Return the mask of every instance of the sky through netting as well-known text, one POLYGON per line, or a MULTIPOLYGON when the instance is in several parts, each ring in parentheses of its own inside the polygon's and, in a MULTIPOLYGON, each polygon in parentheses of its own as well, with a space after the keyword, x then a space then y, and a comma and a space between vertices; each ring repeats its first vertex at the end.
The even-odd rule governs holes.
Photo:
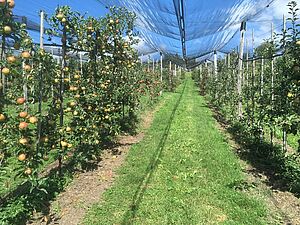
MULTIPOLYGON (((255 33, 255 45, 259 44, 266 38, 271 37, 271 23, 273 23, 274 31, 281 29, 282 23, 282 17, 287 11, 287 6, 288 0, 188 0, 87 0, 83 1, 73 0, 56 0, 46 1, 26 0, 17 2, 15 7, 16 20, 28 22, 30 33, 36 42, 38 40, 39 16, 39 11, 42 10, 49 14, 53 13, 55 8, 59 5, 68 5, 74 10, 90 16, 100 17, 106 14, 109 6, 118 6, 125 7, 136 13, 137 17, 136 24, 136 30, 138 35, 141 40, 137 47, 140 55, 146 55, 151 54, 153 58, 161 53, 176 55, 189 59, 210 59, 212 51, 228 52, 237 47, 239 40, 239 33, 241 22, 247 21, 247 31, 246 40, 249 40, 249 46, 252 47, 252 29, 255 33)), ((55 39, 48 42, 59 42, 59 39, 55 39)), ((45 42, 47 43, 47 38, 45 35, 45 42)), ((300 3, 300 0, 295 1, 300 3)))

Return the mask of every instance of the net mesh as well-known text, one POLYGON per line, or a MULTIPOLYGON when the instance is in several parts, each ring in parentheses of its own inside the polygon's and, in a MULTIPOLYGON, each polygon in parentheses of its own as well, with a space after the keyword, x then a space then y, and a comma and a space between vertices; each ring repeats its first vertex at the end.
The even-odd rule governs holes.
MULTIPOLYGON (((238 46, 239 38, 239 31, 241 22, 247 21, 247 30, 250 31, 255 28, 262 26, 262 23, 270 28, 267 32, 271 32, 271 21, 274 23, 274 27, 280 29, 281 22, 279 18, 269 18, 264 12, 271 7, 282 7, 282 2, 288 2, 283 0, 233 0, 229 1, 219 0, 212 0, 208 1, 204 0, 153 0, 149 1, 141 0, 85 0, 84 4, 78 4, 78 2, 70 0, 61 0, 43 1, 28 0, 18 2, 14 11, 16 21, 26 22, 34 40, 38 41, 39 37, 39 13, 41 9, 48 14, 52 14, 55 8, 59 5, 68 5, 74 10, 90 16, 98 17, 107 13, 110 6, 126 7, 137 15, 136 24, 136 32, 142 41, 136 47, 140 55, 152 54, 156 52, 161 52, 167 54, 179 55, 189 60, 210 58, 210 53, 214 51, 227 52, 238 46)), ((251 32, 248 32, 245 39, 249 41, 249 46, 252 46, 251 32)), ((45 43, 59 42, 59 38, 50 40, 45 37, 45 43)), ((263 38, 257 38, 256 43, 261 42, 263 38)))

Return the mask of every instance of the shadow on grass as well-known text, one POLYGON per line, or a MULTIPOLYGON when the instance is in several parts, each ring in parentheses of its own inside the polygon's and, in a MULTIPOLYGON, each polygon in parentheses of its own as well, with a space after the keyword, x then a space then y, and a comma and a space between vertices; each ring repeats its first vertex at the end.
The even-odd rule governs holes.
POLYGON ((293 193, 298 197, 300 196, 300 166, 297 162, 299 159, 299 155, 286 156, 280 145, 274 145, 264 140, 262 142, 259 138, 252 135, 245 129, 244 125, 239 123, 231 124, 213 107, 209 106, 213 111, 213 116, 218 122, 231 136, 238 145, 236 148, 236 152, 241 159, 251 164, 253 168, 252 171, 247 171, 256 176, 264 175, 268 178, 264 182, 274 190, 289 191, 293 193))
POLYGON ((186 83, 185 83, 182 91, 171 113, 169 120, 168 120, 166 128, 165 128, 159 143, 145 172, 145 174, 136 191, 133 198, 130 208, 125 214, 124 216, 121 224, 131 224, 135 217, 138 210, 143 197, 148 185, 155 170, 158 164, 164 148, 166 140, 167 140, 172 123, 175 116, 175 114, 180 103, 186 87, 186 83))

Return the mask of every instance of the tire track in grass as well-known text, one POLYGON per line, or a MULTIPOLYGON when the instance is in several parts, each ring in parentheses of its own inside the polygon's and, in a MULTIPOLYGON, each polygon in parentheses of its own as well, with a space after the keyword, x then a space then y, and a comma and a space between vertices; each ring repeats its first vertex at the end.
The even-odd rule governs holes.
POLYGON ((121 224, 130 224, 131 222, 135 217, 138 210, 144 194, 155 169, 157 166, 165 145, 167 139, 170 131, 171 126, 175 116, 175 114, 181 101, 181 100, 186 88, 186 81, 185 81, 183 89, 173 109, 162 136, 155 152, 146 170, 146 172, 135 193, 129 210, 125 213, 121 224))

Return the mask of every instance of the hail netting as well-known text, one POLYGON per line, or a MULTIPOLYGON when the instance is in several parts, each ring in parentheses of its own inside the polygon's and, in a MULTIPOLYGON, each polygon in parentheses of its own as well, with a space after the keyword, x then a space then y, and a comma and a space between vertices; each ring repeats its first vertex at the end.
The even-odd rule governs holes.
MULTIPOLYGON (((149 0, 86 0, 84 6, 80 5, 75 1, 67 0, 40 1, 30 0, 20 1, 15 8, 16 20, 21 21, 26 21, 33 37, 38 37, 39 18, 38 15, 40 10, 43 10, 50 15, 58 5, 68 5, 74 10, 95 17, 103 16, 108 10, 104 7, 117 6, 125 7, 137 14, 136 27, 137 34, 146 42, 142 44, 138 47, 139 55, 152 53, 156 51, 168 54, 176 54, 183 57, 185 52, 188 59, 201 57, 214 51, 225 51, 235 45, 237 45, 236 41, 241 22, 256 19, 266 7, 275 0, 232 0, 228 1, 220 0, 149 0), (234 44, 231 40, 235 40, 234 44)), ((52 39, 49 43, 53 43, 52 39)))
POLYGON ((178 54, 183 57, 182 48, 182 36, 184 35, 186 50, 186 56, 189 58, 194 58, 203 54, 212 52, 214 50, 221 50, 230 40, 240 28, 240 23, 245 20, 249 20, 255 17, 273 1, 271 0, 237 0, 227 1, 213 0, 209 1, 203 0, 167 0, 163 1, 157 0, 148 1, 140 0, 101 0, 102 3, 108 6, 116 5, 119 6, 124 6, 131 10, 137 14, 137 20, 136 24, 141 35, 149 44, 159 51, 167 53, 178 54), (184 28, 179 21, 183 14, 184 28))

